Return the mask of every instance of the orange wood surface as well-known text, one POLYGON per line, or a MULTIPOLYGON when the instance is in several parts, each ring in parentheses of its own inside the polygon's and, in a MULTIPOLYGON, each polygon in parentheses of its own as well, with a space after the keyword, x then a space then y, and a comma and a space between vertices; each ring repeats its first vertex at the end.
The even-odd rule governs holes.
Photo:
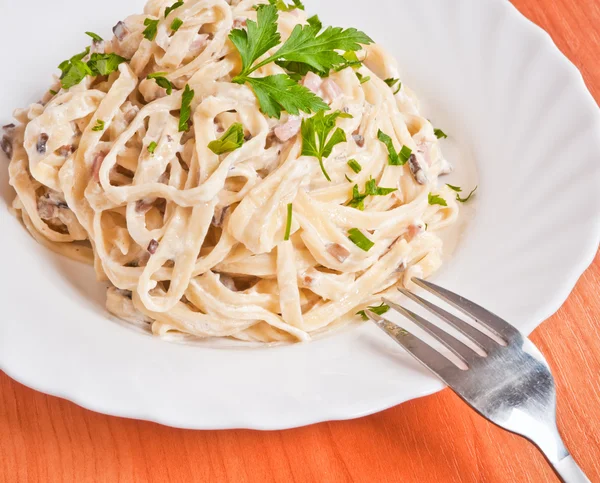
MULTIPOLYGON (((166 428, 152 423, 127 420, 92 413, 66 401, 38 393, 16 383, 0 372, 0 482, 194 482, 512 482, 557 482, 541 456, 530 444, 491 425, 469 409, 449 390, 399 406, 376 415, 353 421, 324 423, 300 429, 265 433, 249 431, 196 432, 166 428)), ((532 338, 548 359, 556 376, 559 396, 559 424, 568 445, 593 482, 600 482, 600 255, 562 309, 535 332, 532 338)), ((549 32, 563 52, 579 66, 596 100, 600 100, 600 0, 513 0, 524 14, 549 32)))

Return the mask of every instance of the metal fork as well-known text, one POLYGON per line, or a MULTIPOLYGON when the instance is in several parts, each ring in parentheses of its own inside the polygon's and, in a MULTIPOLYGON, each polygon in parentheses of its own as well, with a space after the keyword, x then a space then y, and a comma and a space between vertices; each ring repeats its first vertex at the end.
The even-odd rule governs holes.
POLYGON ((546 457, 562 481, 569 483, 590 482, 568 451, 560 436, 556 421, 556 393, 554 380, 547 362, 539 350, 515 328, 504 320, 465 298, 429 282, 419 279, 412 279, 416 284, 473 319, 505 343, 505 346, 456 316, 413 293, 401 289, 400 292, 456 329, 488 355, 482 356, 462 342, 422 317, 389 299, 382 299, 387 306, 405 316, 436 339, 454 354, 467 366, 466 370, 460 368, 449 359, 426 343, 398 325, 371 311, 366 311, 366 315, 421 363, 433 372, 468 404, 486 419, 511 432, 524 437, 534 443, 546 457))

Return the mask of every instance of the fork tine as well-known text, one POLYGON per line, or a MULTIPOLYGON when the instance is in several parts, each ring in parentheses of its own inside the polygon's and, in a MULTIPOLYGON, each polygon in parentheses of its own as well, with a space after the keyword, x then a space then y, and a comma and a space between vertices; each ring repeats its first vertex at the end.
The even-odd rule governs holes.
POLYGON ((507 342, 522 340, 522 335, 518 330, 499 317, 471 301, 452 292, 422 279, 414 278, 414 283, 445 301, 465 314, 471 317, 507 342))
POLYGON ((436 315, 449 324, 461 332, 473 342, 488 353, 499 347, 497 342, 479 330, 468 324, 459 318, 441 308, 425 299, 405 289, 398 288, 399 292, 436 315))
POLYGON ((415 313, 388 299, 383 298, 383 302, 412 321, 427 332, 450 350, 466 364, 468 364, 476 357, 480 357, 476 352, 454 337, 415 313))
POLYGON ((412 355, 419 362, 437 375, 448 384, 458 373, 462 372, 455 364, 420 339, 395 324, 380 316, 372 312, 367 310, 366 315, 381 329, 412 355))

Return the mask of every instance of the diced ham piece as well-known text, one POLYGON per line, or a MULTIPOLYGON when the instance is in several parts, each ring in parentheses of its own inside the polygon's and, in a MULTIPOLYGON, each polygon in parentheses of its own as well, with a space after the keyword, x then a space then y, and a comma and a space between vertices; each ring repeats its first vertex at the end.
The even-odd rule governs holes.
POLYGON ((274 134, 281 142, 285 142, 291 139, 299 133, 301 126, 301 120, 296 117, 290 117, 290 119, 285 123, 278 126, 274 129, 274 134))
POLYGON ((100 152, 95 155, 92 165, 92 174, 93 178, 96 182, 100 181, 99 177, 99 173, 103 162, 107 154, 106 152, 100 152))
POLYGON ((346 248, 341 245, 337 243, 330 244, 327 249, 327 252, 335 258, 339 263, 344 263, 351 254, 346 248))
POLYGON ((331 103, 343 95, 343 91, 335 81, 329 78, 323 82, 322 87, 323 97, 325 101, 331 103))
POLYGON ((310 71, 305 77, 303 81, 303 85, 314 93, 318 94, 323 83, 322 79, 316 74, 310 71))
POLYGON ((412 241, 415 237, 419 235, 425 231, 425 227, 423 223, 417 223, 410 226, 409 226, 406 238, 407 238, 407 241, 412 241))

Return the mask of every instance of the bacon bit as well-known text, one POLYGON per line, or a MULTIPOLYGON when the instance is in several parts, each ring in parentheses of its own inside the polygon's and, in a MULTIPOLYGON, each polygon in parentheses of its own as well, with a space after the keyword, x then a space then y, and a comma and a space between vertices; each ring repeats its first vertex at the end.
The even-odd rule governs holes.
POLYGON ((154 255, 158 249, 159 245, 158 241, 154 239, 152 239, 149 244, 147 250, 151 255, 154 255))
POLYGON ((341 263, 344 263, 351 254, 347 249, 338 243, 333 243, 335 244, 330 244, 327 248, 327 252, 331 255, 337 260, 341 263))
POLYGON ((71 145, 63 145, 65 146, 61 146, 58 150, 58 153, 60 156, 67 157, 73 153, 74 151, 74 147, 71 145))
POLYGON ((47 153, 46 152, 46 147, 49 136, 45 133, 41 133, 38 139, 38 141, 36 147, 38 153, 43 154, 47 153))
POLYGON ((0 141, 0 147, 10 161, 12 159, 13 151, 12 139, 7 135, 4 135, 0 141))
POLYGON ((129 30, 124 22, 120 21, 113 27, 113 32, 118 41, 122 41, 129 33, 129 30))
POLYGON ((290 117, 290 119, 285 123, 278 126, 274 129, 274 134, 281 142, 285 142, 296 136, 300 130, 301 126, 301 120, 296 117, 290 117))
POLYGON ((360 148, 364 147, 365 143, 365 137, 357 132, 352 135, 353 139, 358 147, 360 148))
POLYGON ((305 275, 303 278, 303 285, 306 287, 311 287, 314 281, 314 278, 308 275, 305 275))
POLYGON ((247 19, 242 17, 239 17, 235 19, 233 23, 233 28, 238 29, 243 27, 247 27, 247 19))
POLYGON ((343 91, 336 82, 329 78, 324 81, 322 87, 324 100, 328 101, 330 103, 337 99, 343 95, 343 91))
POLYGON ((413 240, 416 237, 425 231, 425 227, 423 223, 420 223, 409 226, 406 238, 409 242, 413 240))
POLYGON ((409 164, 410 170, 414 177, 417 182, 422 185, 427 184, 428 180, 427 179, 427 175, 423 169, 422 165, 414 153, 410 157, 408 162, 409 164))
POLYGON ((99 173, 103 162, 108 153, 104 152, 98 152, 94 158, 92 165, 92 174, 93 178, 96 182, 100 181, 99 177, 99 173))
POLYGON ((136 212, 141 214, 145 214, 149 212, 152 208, 154 203, 157 200, 153 199, 153 200, 148 199, 144 199, 142 200, 138 200, 136 203, 136 212))
POLYGON ((303 81, 303 85, 314 93, 318 94, 320 89, 323 82, 321 78, 316 74, 310 71, 305 77, 303 81))

